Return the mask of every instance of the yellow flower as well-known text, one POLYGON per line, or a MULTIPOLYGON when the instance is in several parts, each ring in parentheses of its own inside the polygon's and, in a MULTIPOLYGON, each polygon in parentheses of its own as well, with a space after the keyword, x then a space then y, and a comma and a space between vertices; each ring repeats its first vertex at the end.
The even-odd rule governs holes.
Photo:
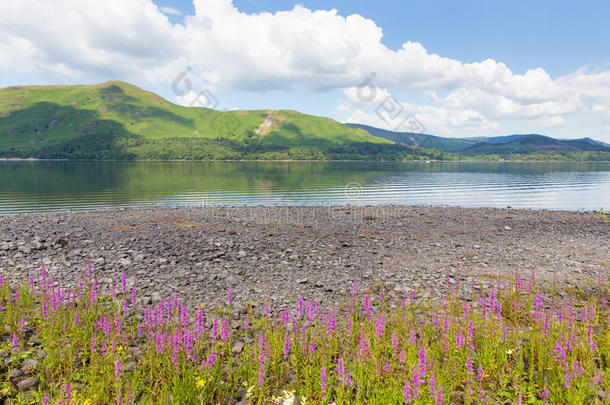
POLYGON ((196 386, 199 388, 201 388, 205 387, 207 381, 208 380, 200 377, 196 377, 196 386))
POLYGON ((91 405, 91 403, 92 403, 90 399, 85 399, 85 400, 82 405, 91 405))

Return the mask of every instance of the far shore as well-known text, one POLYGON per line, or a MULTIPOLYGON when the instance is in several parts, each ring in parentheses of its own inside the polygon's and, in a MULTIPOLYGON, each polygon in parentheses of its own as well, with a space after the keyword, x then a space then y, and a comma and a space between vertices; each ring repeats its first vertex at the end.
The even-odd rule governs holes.
POLYGON ((406 160, 402 161, 390 160, 299 160, 283 159, 269 160, 255 159, 251 160, 245 159, 201 160, 177 159, 135 159, 131 160, 97 159, 53 159, 31 158, 0 158, 0 161, 57 161, 80 162, 267 162, 319 162, 323 163, 334 162, 373 163, 421 163, 425 164, 434 163, 610 163, 610 160, 509 160, 505 159, 493 160, 406 160))

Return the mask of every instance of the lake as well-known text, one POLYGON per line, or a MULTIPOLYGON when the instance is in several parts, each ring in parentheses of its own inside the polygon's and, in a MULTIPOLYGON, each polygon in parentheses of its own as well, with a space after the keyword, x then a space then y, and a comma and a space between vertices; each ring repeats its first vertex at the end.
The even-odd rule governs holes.
POLYGON ((588 210, 610 207, 610 162, 518 162, 452 163, 333 162, 175 162, 0 161, 0 215, 37 212, 76 211, 115 208, 219 205, 278 205, 371 204, 442 205, 472 207, 501 207, 588 210))

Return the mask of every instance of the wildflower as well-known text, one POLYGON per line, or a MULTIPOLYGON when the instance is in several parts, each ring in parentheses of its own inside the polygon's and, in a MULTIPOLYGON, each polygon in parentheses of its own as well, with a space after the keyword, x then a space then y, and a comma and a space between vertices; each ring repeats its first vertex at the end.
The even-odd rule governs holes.
POLYGON ((71 402, 72 398, 71 388, 71 384, 70 383, 66 383, 64 386, 65 392, 65 398, 67 403, 71 402))
POLYGON ((196 377, 196 387, 201 388, 205 387, 206 383, 206 380, 200 377, 196 377))
POLYGON ((426 374, 427 368, 426 351, 424 346, 421 346, 420 349, 418 356, 419 364, 419 373, 423 378, 426 374))
POLYGON ((339 381, 343 382, 344 380, 344 368, 343 357, 340 357, 338 361, 337 370, 338 377, 339 381))
POLYGON ((12 334, 11 343, 13 352, 15 352, 15 354, 18 350, 18 346, 19 342, 18 336, 14 333, 12 334))
POLYGON ((233 291, 231 287, 229 287, 227 295, 228 295, 228 300, 229 306, 232 306, 233 300, 233 291))
POLYGON ((290 339, 289 335, 286 335, 284 342, 284 360, 287 360, 289 355, 290 345, 290 339))
POLYGON ((132 289, 131 298, 131 306, 134 307, 136 306, 137 294, 137 290, 135 286, 135 284, 132 289))
POLYGON ((120 361, 120 360, 117 359, 115 362, 115 377, 119 380, 122 374, 122 365, 120 361))
POLYGON ((440 386, 439 386, 436 393, 435 400, 435 401, 437 405, 442 405, 444 400, 442 387, 440 386))
POLYGON ((213 341, 215 342, 218 337, 218 321, 219 320, 215 319, 213 321, 212 331, 212 335, 211 336, 213 341))
POLYGON ((436 389, 436 379, 435 374, 432 374, 430 378, 430 383, 429 381, 430 389, 430 393, 433 397, 435 395, 436 389))
POLYGON ((548 403, 549 395, 550 397, 550 392, 549 392, 547 383, 545 380, 545 385, 544 389, 541 393, 541 396, 544 402, 544 403, 548 403))
POLYGON ((324 366, 321 369, 320 375, 321 381, 321 391, 323 395, 326 393, 326 370, 324 366))
POLYGON ((125 294, 127 290, 126 287, 126 275, 124 271, 123 271, 121 275, 121 281, 122 293, 125 294))
POLYGON ((394 355, 395 356, 397 356, 398 344, 397 332, 393 330, 392 334, 391 339, 394 355))
POLYGON ((466 366, 468 373, 469 376, 473 374, 473 370, 472 359, 470 355, 470 353, 467 357, 466 362, 466 366))
POLYGON ((221 328, 221 339, 224 341, 228 341, 229 337, 229 322, 228 318, 224 318, 226 319, 223 319, 223 324, 221 328))
POLYGON ((216 353, 215 350, 212 349, 209 353, 207 357, 207 365, 209 369, 213 368, 215 361, 216 357, 216 353))
POLYGON ((365 295, 365 304, 364 302, 365 309, 365 313, 368 321, 370 322, 371 316, 371 312, 372 306, 370 301, 368 295, 365 295))
POLYGON ((461 332, 462 331, 457 331, 455 341, 456 339, 456 349, 459 350, 464 346, 464 337, 461 332))
POLYGON ((380 338, 383 336, 385 327, 385 316, 383 312, 380 312, 376 318, 375 323, 375 332, 377 337, 380 338))
POLYGON ((412 401, 412 391, 410 382, 407 380, 405 383, 404 388, 405 403, 410 404, 412 401))

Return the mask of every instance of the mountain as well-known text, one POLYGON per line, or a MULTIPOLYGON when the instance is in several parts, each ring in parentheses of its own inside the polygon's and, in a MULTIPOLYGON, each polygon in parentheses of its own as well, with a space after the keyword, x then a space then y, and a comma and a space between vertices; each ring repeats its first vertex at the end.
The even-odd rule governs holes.
POLYGON ((295 152, 308 157, 316 158, 329 149, 346 145, 393 144, 388 140, 374 136, 361 129, 350 127, 328 118, 308 115, 288 110, 230 111, 225 112, 199 107, 184 107, 171 103, 157 95, 124 82, 113 81, 95 85, 59 86, 16 86, 0 89, 0 156, 9 157, 124 159, 203 158, 231 159, 250 154, 254 155, 295 152))
POLYGON ((352 123, 346 123, 350 126, 363 129, 372 135, 387 139, 399 144, 439 150, 446 152, 458 152, 463 150, 472 145, 476 144, 478 141, 469 139, 455 138, 446 138, 433 135, 408 132, 397 132, 378 128, 362 124, 352 123))
POLYGON ((171 103, 157 95, 121 81, 111 81, 94 85, 60 86, 14 86, 0 89, 0 157, 86 159, 226 159, 397 160, 446 160, 499 158, 514 155, 518 158, 587 159, 610 160, 610 146, 589 138, 562 140, 534 134, 471 138, 447 138, 426 134, 390 131, 360 124, 343 124, 329 118, 309 115, 290 110, 221 111, 200 107, 185 107, 171 103))
POLYGON ((466 148, 460 152, 469 155, 492 154, 502 155, 509 154, 525 154, 543 151, 559 151, 568 152, 597 151, 610 152, 610 147, 604 146, 600 143, 594 142, 589 142, 582 139, 568 140, 561 140, 537 134, 528 134, 526 135, 514 135, 503 137, 494 137, 466 148))
POLYGON ((475 155, 493 155, 524 154, 555 151, 566 152, 610 152, 610 145, 589 138, 575 139, 559 139, 537 134, 516 134, 503 136, 468 138, 446 138, 432 135, 407 132, 398 132, 381 129, 361 124, 348 123, 347 125, 363 129, 373 135, 387 139, 400 144, 435 149, 446 152, 452 152, 470 156, 475 155))

